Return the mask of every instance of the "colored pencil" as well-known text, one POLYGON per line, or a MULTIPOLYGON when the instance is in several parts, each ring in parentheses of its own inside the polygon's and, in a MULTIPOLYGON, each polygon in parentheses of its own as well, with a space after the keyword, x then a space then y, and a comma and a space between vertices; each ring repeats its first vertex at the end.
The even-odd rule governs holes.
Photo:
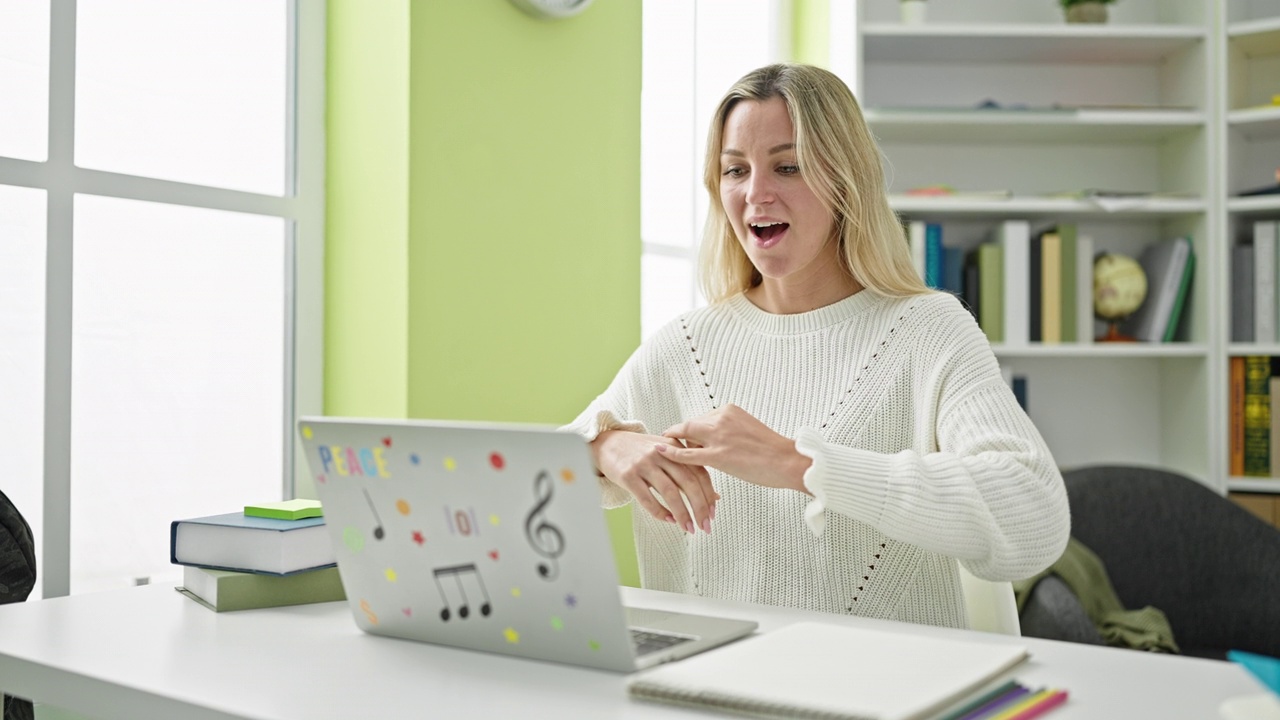
POLYGON ((990 720, 1027 720, 1038 716, 1064 702, 1067 696, 1064 691, 1053 689, 1042 689, 1015 705, 990 718, 990 720))
POLYGON ((1010 680, 944 716, 941 720, 960 720, 976 709, 980 708, 995 699, 1019 687, 1017 680, 1010 680))

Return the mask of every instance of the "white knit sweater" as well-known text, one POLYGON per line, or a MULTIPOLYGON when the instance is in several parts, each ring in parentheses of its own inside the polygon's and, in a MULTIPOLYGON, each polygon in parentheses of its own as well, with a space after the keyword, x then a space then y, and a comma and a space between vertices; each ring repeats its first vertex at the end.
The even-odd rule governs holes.
MULTIPOLYGON (((803 479, 816 500, 794 491, 761 487, 711 469, 712 482, 721 496, 711 534, 690 535, 632 505, 641 580, 645 587, 714 597, 955 627, 968 625, 956 560, 979 578, 1008 581, 1033 575, 1057 559, 1069 539, 1069 513, 1063 481, 1043 440, 1006 385, 983 333, 954 296, 936 293, 895 300, 864 291, 818 310, 794 315, 767 314, 741 295, 677 318, 636 351, 608 388, 567 428, 592 441, 601 431, 617 428, 656 433, 731 402, 795 443, 814 462, 803 479)), ((630 494, 603 479, 604 505, 612 508, 631 501, 630 494)))

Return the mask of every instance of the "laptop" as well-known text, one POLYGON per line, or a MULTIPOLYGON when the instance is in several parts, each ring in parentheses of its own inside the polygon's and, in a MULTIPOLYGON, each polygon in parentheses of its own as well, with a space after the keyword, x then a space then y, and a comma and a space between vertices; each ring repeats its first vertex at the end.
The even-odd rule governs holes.
POLYGON ((304 417, 297 424, 355 624, 367 633, 522 657, 628 672, 679 659, 750 634, 757 626, 753 622, 624 607, 592 458, 582 437, 541 426, 405 420, 376 420, 304 417))

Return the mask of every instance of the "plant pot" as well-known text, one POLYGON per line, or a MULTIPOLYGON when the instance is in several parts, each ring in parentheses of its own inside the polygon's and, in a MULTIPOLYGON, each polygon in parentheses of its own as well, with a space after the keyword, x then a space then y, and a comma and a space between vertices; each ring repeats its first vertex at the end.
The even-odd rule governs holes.
POLYGON ((1099 2, 1083 2, 1068 6, 1065 10, 1065 15, 1067 23, 1106 23, 1108 18, 1107 4, 1099 2))
POLYGON ((927 4, 926 0, 900 0, 901 23, 909 25, 923 24, 926 19, 926 14, 927 4))

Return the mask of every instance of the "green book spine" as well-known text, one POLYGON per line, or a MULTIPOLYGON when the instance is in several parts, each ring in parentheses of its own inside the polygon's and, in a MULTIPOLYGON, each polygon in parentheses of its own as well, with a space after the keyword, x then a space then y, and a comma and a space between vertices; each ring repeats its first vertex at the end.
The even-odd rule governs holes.
POLYGON ((344 600, 345 595, 338 569, 333 567, 282 576, 216 570, 187 566, 184 570, 184 584, 176 589, 216 612, 232 611, 344 600))
POLYGON ((979 323, 991 343, 1001 343, 1004 339, 1003 321, 1004 317, 1003 248, 996 243, 983 243, 978 249, 980 284, 979 323))
POLYGON ((1077 329, 1078 324, 1077 313, 1077 229, 1075 224, 1065 223, 1058 225, 1057 232, 1060 238, 1061 266, 1061 306, 1060 310, 1061 324, 1061 342, 1066 343, 1078 342, 1077 329))
POLYGON ((1163 338, 1164 343, 1174 341, 1194 275, 1195 263, 1195 256, 1193 248, 1189 248, 1186 265, 1163 338))
POLYGON ((1244 418, 1244 476, 1270 477, 1270 412, 1269 381, 1271 374, 1271 361, 1269 356, 1246 356, 1245 361, 1244 418))

